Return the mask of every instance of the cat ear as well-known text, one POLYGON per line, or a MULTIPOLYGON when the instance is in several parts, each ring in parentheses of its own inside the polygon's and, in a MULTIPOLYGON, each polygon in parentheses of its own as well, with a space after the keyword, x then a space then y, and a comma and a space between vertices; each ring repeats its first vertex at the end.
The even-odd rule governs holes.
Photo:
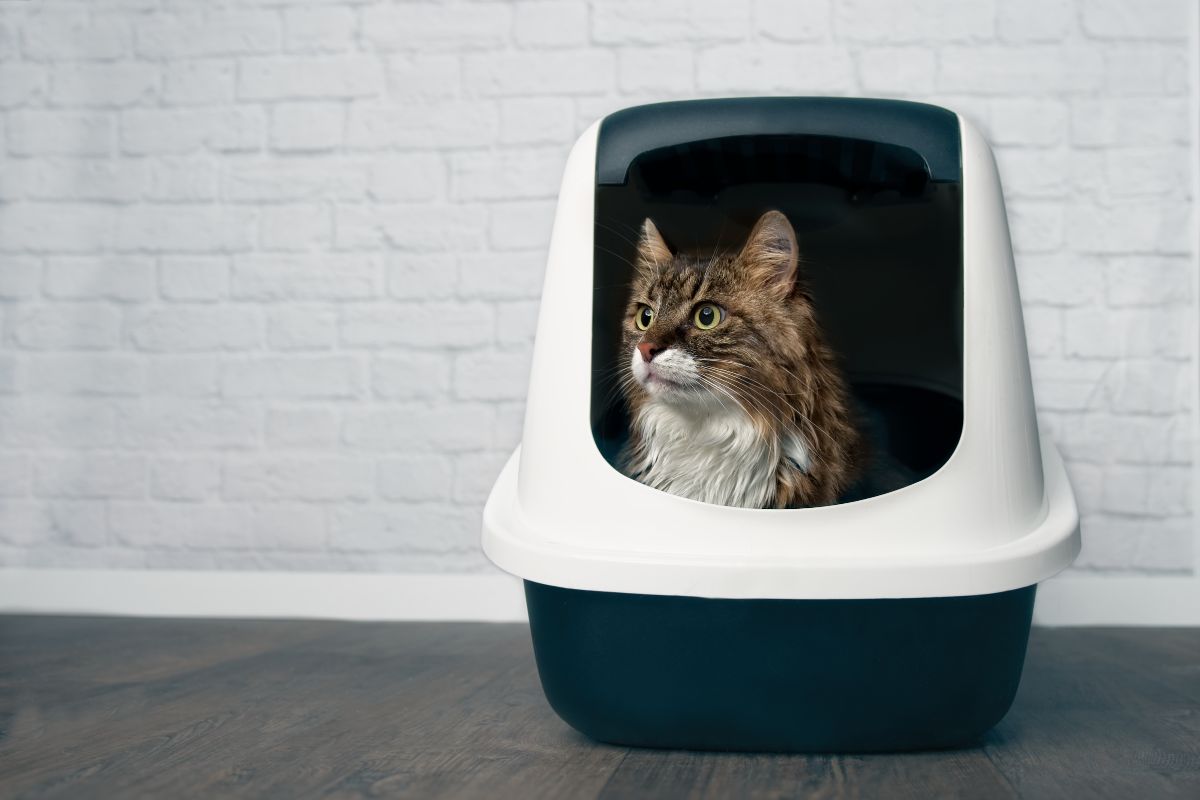
POLYGON ((786 297, 791 291, 795 283, 798 261, 798 246, 794 229, 783 213, 773 210, 762 215, 755 225, 740 255, 740 261, 766 286, 781 297, 786 297))
POLYGON ((646 218, 643 223, 637 249, 639 267, 654 267, 669 262, 673 257, 672 253, 653 222, 650 218, 646 218))

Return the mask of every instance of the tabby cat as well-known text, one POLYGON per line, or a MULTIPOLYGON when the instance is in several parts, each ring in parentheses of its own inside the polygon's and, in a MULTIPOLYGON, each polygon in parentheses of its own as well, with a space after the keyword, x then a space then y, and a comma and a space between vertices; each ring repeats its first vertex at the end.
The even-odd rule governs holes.
POLYGON ((704 502, 749 508, 793 508, 834 504, 862 472, 864 445, 855 418, 847 383, 821 333, 809 291, 799 271, 798 243, 793 228, 782 212, 768 211, 757 222, 741 250, 702 257, 673 252, 649 218, 643 224, 637 250, 636 271, 623 332, 623 389, 631 414, 631 437, 622 454, 621 467, 628 476, 664 491, 704 502))

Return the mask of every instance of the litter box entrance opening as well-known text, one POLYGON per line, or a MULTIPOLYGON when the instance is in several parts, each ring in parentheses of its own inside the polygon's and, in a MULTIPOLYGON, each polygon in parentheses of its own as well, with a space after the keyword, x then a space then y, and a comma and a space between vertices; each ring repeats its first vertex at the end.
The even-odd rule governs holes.
MULTIPOLYGON (((865 421, 869 443, 912 471, 914 481, 936 472, 951 456, 962 433, 962 203, 957 124, 947 125, 925 145, 909 136, 908 146, 864 137, 861 127, 851 136, 776 132, 691 139, 633 154, 623 175, 612 169, 612 147, 628 147, 630 122, 606 140, 606 119, 599 134, 594 236, 591 424, 598 449, 614 468, 628 432, 628 415, 618 383, 629 357, 620 344, 642 220, 651 217, 672 249, 702 253, 740 248, 759 215, 773 208, 786 214, 797 233, 803 274, 812 291, 819 322, 853 388, 865 421), (954 159, 944 157, 952 144, 954 159)), ((793 104, 813 101, 783 99, 762 102, 793 104)), ((705 101, 716 107, 732 101, 705 101)), ((876 101, 840 101, 869 105, 876 101)))

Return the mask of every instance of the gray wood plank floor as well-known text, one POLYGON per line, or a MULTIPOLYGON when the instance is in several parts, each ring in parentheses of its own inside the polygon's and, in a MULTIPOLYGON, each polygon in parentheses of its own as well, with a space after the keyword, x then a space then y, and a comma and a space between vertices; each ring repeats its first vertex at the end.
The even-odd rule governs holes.
POLYGON ((1200 629, 1035 629, 1022 685, 1011 714, 977 747, 949 752, 864 756, 781 756, 632 750, 593 743, 566 727, 547 706, 538 685, 526 627, 518 625, 142 620, 0 616, 0 797, 313 797, 740 797, 1200 798, 1200 629))

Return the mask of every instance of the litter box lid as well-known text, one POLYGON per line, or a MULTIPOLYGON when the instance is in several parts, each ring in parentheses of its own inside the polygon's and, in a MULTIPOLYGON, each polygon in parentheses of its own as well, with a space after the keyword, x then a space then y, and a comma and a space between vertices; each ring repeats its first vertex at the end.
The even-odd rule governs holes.
MULTIPOLYGON (((905 488, 856 502, 808 509, 762 510, 711 505, 664 493, 622 475, 600 454, 590 425, 592 274, 600 122, 585 131, 570 154, 560 192, 541 303, 522 443, 499 475, 483 513, 483 548, 498 567, 530 581, 576 589, 723 598, 837 599, 954 596, 1000 592, 1040 582, 1068 566, 1079 550, 1078 510, 1063 464, 1053 446, 1040 437, 1034 407, 1019 296, 998 173, 988 145, 968 122, 950 114, 959 132, 962 198, 962 434, 949 459, 931 475, 905 488)), ((866 114, 876 101, 839 100, 866 114)), ((930 162, 931 170, 947 168, 943 153, 930 162)), ((902 130, 902 136, 920 138, 920 128, 902 130)), ((888 136, 888 126, 876 126, 879 138, 888 136)))

